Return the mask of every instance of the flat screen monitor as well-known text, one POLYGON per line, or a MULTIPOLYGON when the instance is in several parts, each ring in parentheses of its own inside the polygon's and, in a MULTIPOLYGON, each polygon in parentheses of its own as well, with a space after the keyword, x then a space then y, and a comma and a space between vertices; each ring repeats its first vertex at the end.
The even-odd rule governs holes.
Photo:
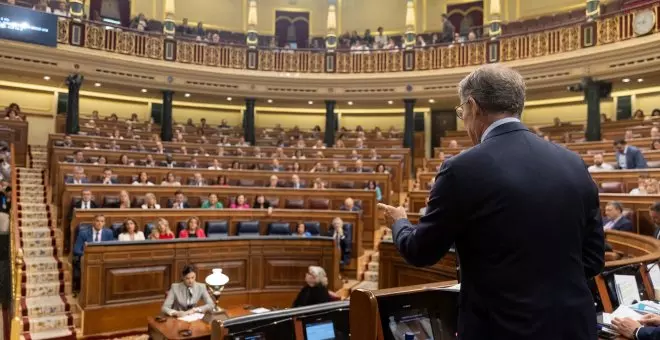
MULTIPOLYGON (((649 299, 643 282, 642 275, 638 265, 633 265, 629 266, 626 266, 606 271, 602 274, 606 284, 608 293, 612 306, 614 311, 622 302, 619 298, 615 276, 619 275, 626 276, 634 276, 636 285, 637 284, 638 298, 633 299, 638 302, 644 300, 649 299)), ((629 301, 628 305, 634 303, 634 301, 629 301)))
POLYGON ((289 317, 277 320, 273 319, 260 320, 256 320, 249 322, 239 324, 228 327, 229 334, 225 336, 225 340, 295 340, 295 330, 292 318, 289 317))
POLYGON ((6 39, 48 46, 53 47, 57 46, 57 28, 58 16, 51 14, 37 11, 22 7, 0 4, 0 39, 6 39))
POLYGON ((326 320, 321 322, 313 323, 307 323, 305 326, 305 340, 334 340, 336 336, 335 333, 334 324, 332 320, 326 320))
POLYGON ((457 340, 458 298, 458 292, 454 291, 434 290, 427 290, 419 292, 399 295, 378 297, 378 303, 382 326, 386 340, 406 340, 410 338, 418 340, 457 340))

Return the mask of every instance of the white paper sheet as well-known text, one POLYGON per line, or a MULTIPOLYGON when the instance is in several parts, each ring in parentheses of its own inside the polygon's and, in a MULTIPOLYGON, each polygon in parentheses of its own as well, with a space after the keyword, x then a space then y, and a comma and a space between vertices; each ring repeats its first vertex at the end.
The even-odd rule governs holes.
POLYGON ((603 324, 611 325, 612 319, 617 318, 623 318, 627 317, 632 319, 637 320, 641 319, 642 315, 636 312, 631 308, 625 305, 621 305, 612 313, 603 313, 603 324))
POLYGON ((638 288, 636 279, 634 275, 618 275, 614 274, 614 281, 620 305, 631 305, 640 301, 641 297, 638 288))
POLYGON ((260 307, 261 308, 256 308, 251 310, 251 313, 253 313, 257 314, 269 312, 270 310, 266 308, 260 307))
POLYGON ((649 276, 651 280, 653 286, 655 290, 656 290, 660 289, 660 264, 656 263, 651 264, 647 265, 647 269, 649 272, 649 276))
POLYGON ((195 313, 180 317, 179 316, 178 320, 189 322, 192 322, 203 319, 204 315, 203 313, 195 313))

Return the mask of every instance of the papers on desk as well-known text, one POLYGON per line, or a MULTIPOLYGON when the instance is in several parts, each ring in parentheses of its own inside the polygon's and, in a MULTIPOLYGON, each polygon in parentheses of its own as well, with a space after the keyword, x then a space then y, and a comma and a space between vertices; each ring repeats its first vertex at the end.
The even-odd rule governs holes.
POLYGON ((647 265, 647 271, 648 269, 650 279, 653 287, 656 292, 656 295, 659 295, 660 289, 660 264, 658 263, 655 263, 647 265))
POLYGON ((631 305, 641 300, 641 298, 638 287, 635 275, 614 275, 614 281, 616 289, 618 300, 620 305, 631 305))
POLYGON ((189 322, 192 322, 203 319, 204 315, 203 313, 195 313, 180 317, 179 316, 178 320, 189 322))
POLYGON ((641 319, 642 315, 631 308, 625 305, 621 305, 612 313, 603 313, 603 320, 602 324, 611 325, 613 318, 623 318, 627 317, 632 319, 637 320, 641 319))
POLYGON ((269 312, 270 310, 266 308, 260 307, 261 308, 257 308, 250 310, 251 313, 258 314, 269 312))

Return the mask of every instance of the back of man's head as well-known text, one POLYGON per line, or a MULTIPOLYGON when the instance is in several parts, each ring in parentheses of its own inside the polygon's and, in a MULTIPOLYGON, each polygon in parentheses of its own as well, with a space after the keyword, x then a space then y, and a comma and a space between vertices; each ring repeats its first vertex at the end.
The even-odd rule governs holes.
POLYGON ((498 114, 507 113, 516 116, 521 116, 524 107, 526 87, 524 79, 520 73, 508 67, 498 64, 489 64, 478 68, 468 75, 459 83, 458 90, 460 99, 463 104, 471 97, 486 114, 498 114))

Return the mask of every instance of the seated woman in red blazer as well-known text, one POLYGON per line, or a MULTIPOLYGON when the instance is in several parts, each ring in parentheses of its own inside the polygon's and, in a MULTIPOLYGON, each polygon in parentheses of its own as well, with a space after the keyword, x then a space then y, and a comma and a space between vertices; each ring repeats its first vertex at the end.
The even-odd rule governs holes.
POLYGON ((206 238, 204 230, 200 226, 200 220, 196 217, 190 217, 187 222, 187 225, 185 229, 181 230, 179 234, 179 238, 206 238))

